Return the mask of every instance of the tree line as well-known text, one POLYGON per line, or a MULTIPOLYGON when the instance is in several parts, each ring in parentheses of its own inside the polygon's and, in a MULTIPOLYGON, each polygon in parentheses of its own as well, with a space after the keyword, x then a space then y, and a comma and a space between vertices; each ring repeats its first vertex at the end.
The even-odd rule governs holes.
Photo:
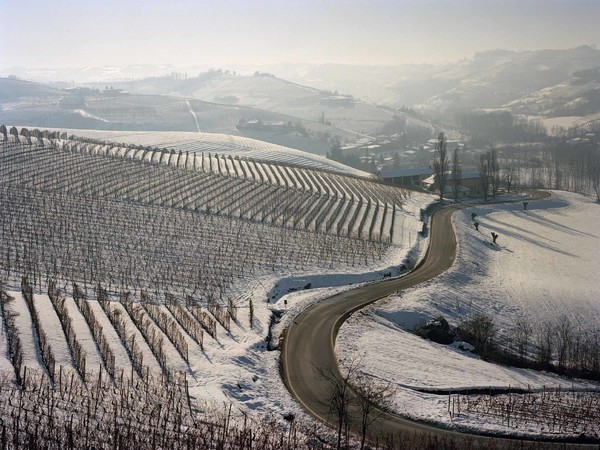
POLYGON ((496 325, 492 317, 485 314, 465 318, 456 328, 458 336, 473 345, 475 349, 484 359, 516 366, 555 372, 561 374, 590 379, 600 379, 600 329, 584 330, 571 322, 565 315, 553 321, 545 321, 540 324, 524 318, 518 318, 500 337, 496 325))

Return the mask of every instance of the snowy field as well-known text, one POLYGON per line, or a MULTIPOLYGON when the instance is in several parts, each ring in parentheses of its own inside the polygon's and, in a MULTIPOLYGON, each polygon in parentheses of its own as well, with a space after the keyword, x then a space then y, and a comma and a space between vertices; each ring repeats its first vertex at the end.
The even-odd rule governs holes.
POLYGON ((529 434, 551 432, 534 426, 515 429, 493 420, 486 423, 477 415, 464 414, 451 420, 448 410, 448 395, 436 395, 419 391, 447 390, 476 387, 516 387, 538 389, 553 387, 600 388, 598 384, 559 377, 553 374, 500 366, 483 361, 471 353, 425 340, 407 331, 441 314, 453 325, 470 315, 484 313, 492 316, 501 336, 521 316, 534 324, 555 322, 566 316, 579 330, 597 330, 600 326, 600 302, 598 297, 600 274, 600 233, 597 226, 600 215, 600 205, 583 196, 564 192, 553 192, 550 198, 530 203, 526 212, 521 203, 488 206, 478 205, 456 212, 453 218, 459 243, 458 259, 450 270, 429 282, 373 305, 351 317, 341 328, 336 349, 342 364, 358 360, 362 371, 374 383, 391 383, 395 389, 394 408, 400 414, 423 420, 466 428, 529 434), (472 212, 478 214, 479 232, 471 225, 472 212), (498 246, 491 245, 491 232, 499 233, 498 246))

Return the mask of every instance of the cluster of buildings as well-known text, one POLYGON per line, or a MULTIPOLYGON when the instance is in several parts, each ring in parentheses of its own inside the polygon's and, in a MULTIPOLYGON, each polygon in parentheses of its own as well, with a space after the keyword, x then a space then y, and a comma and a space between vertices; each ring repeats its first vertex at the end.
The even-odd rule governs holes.
MULTIPOLYGON (((379 165, 377 176, 379 180, 398 186, 414 189, 421 189, 433 192, 439 192, 437 181, 434 171, 430 165, 436 148, 437 139, 430 139, 422 145, 412 146, 401 152, 396 152, 393 157, 384 158, 383 163, 379 165)), ((479 172, 464 172, 459 175, 460 183, 458 190, 460 198, 481 196, 482 192, 479 172)), ((457 140, 446 140, 448 154, 452 154, 456 149, 464 150, 464 145, 457 140)), ((447 176, 448 181, 445 190, 445 196, 454 197, 454 185, 452 173, 448 171, 447 176)))
POLYGON ((259 119, 255 119, 249 120, 241 119, 236 127, 237 129, 242 130, 266 131, 271 132, 286 132, 290 130, 291 126, 290 122, 280 121, 264 121, 259 119))
MULTIPOLYGON (((437 179, 431 167, 415 168, 383 168, 378 171, 377 175, 379 180, 395 185, 415 189, 421 189, 433 192, 438 192, 437 179)), ((458 190, 459 199, 474 196, 475 197, 482 195, 482 189, 479 172, 464 172, 459 175, 460 183, 458 190)), ((448 171, 444 197, 454 197, 454 179, 452 173, 448 171)))

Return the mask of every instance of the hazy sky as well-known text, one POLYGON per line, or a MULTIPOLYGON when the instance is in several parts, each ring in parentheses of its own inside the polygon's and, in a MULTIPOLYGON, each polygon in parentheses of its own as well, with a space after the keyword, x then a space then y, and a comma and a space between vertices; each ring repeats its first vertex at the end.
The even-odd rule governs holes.
POLYGON ((567 48, 585 44, 600 44, 600 0, 395 0, 309 0, 305 1, 269 0, 0 0, 0 68, 19 66, 30 67, 62 67, 165 63, 179 65, 271 64, 281 62, 393 64, 450 61, 472 56, 473 52, 495 48, 522 49, 567 48))

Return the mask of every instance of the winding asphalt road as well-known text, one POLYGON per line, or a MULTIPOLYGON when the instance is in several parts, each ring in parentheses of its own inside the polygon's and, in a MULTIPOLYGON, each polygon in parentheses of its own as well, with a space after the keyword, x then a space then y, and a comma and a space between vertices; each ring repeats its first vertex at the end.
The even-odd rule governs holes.
MULTIPOLYGON (((450 268, 456 256, 456 238, 451 221, 452 213, 467 206, 453 205, 438 210, 432 217, 430 233, 430 242, 426 255, 418 266, 405 276, 368 285, 332 296, 310 307, 297 316, 286 331, 282 345, 281 364, 283 379, 289 391, 303 406, 314 417, 334 427, 336 423, 336 415, 331 412, 327 401, 330 396, 331 383, 322 377, 323 373, 341 378, 334 350, 337 333, 341 325, 351 314, 365 306, 400 290, 406 289, 433 278, 450 268)), ((371 438, 397 436, 407 432, 424 432, 447 437, 467 438, 465 434, 436 427, 406 419, 392 413, 377 411, 373 414, 382 416, 371 426, 371 438)), ((356 430, 362 416, 356 406, 351 406, 349 414, 351 426, 356 430)), ((549 193, 537 192, 529 200, 547 197, 549 193)), ((485 441, 485 437, 477 436, 485 441)), ((351 397, 355 395, 351 390, 351 397)))

